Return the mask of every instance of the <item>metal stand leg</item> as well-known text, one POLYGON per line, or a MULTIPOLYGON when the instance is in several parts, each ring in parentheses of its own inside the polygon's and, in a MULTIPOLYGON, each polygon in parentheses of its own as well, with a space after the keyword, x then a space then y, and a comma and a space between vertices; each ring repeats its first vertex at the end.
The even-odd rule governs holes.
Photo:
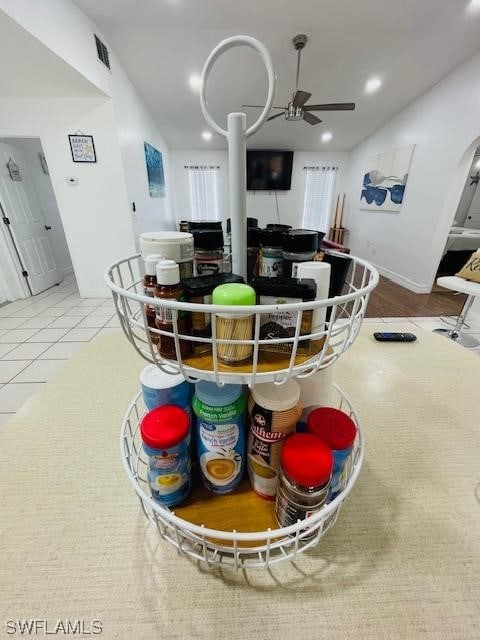
POLYGON ((474 300, 474 296, 470 295, 467 298, 453 329, 435 329, 434 332, 445 336, 465 347, 470 348, 476 347, 480 345, 480 341, 471 336, 463 334, 461 332, 465 324, 466 318, 474 300))

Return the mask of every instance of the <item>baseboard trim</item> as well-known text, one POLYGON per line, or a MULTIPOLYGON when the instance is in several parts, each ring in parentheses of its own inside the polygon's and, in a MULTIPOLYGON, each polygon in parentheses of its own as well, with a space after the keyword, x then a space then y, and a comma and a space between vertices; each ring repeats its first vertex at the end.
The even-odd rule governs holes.
POLYGON ((425 285, 420 284, 405 277, 399 274, 388 269, 372 263, 381 275, 391 280, 397 284, 403 287, 416 293, 427 294, 431 292, 431 286, 425 285))
POLYGON ((80 291, 80 297, 83 298, 110 298, 110 294, 109 289, 105 288, 103 289, 81 290, 80 291))

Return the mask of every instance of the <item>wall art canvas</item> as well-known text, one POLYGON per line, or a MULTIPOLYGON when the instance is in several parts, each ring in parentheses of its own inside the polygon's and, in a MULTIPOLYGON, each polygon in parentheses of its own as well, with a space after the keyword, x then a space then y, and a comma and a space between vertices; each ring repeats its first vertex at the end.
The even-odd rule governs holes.
POLYGON ((165 197, 165 184, 162 155, 161 152, 147 142, 144 142, 145 155, 146 161, 148 179, 150 196, 153 197, 165 197))
POLYGON ((78 133, 76 134, 72 134, 68 136, 70 145, 73 162, 82 163, 96 163, 97 161, 93 136, 78 133))
POLYGON ((363 176, 363 185, 361 193, 360 209, 376 211, 399 212, 403 203, 407 181, 415 145, 412 144, 370 157, 363 176))

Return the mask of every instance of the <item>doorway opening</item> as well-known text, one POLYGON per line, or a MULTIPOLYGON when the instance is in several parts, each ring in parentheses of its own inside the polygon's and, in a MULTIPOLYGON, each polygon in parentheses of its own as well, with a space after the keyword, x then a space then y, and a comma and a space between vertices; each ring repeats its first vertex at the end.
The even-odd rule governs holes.
MULTIPOLYGON (((452 225, 449 230, 444 249, 435 278, 435 282, 438 277, 455 275, 467 261, 473 252, 480 248, 480 146, 477 146, 474 151, 472 160, 468 166, 468 170, 457 206, 453 216, 452 225)), ((434 290, 437 288, 434 282, 434 290)))
POLYGON ((66 275, 72 271, 72 264, 44 152, 39 138, 22 138, 0 137, 0 249, 3 256, 0 265, 0 295, 10 301, 38 294, 47 289, 60 283, 66 275))

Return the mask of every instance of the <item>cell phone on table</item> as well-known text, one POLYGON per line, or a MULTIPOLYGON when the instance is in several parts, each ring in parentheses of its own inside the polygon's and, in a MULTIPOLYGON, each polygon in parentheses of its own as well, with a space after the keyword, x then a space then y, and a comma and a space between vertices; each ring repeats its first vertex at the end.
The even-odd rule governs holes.
POLYGON ((417 336, 411 333, 395 332, 374 332, 373 336, 377 341, 384 342, 413 342, 417 340, 417 336))

